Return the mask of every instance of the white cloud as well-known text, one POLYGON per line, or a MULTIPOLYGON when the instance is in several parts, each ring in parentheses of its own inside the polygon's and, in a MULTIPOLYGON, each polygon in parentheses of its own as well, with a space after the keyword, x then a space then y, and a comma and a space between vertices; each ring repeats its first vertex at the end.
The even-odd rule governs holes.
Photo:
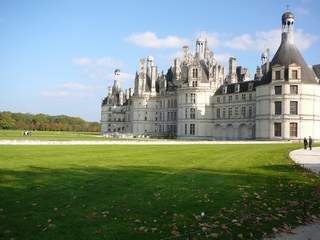
POLYGON ((175 36, 167 36, 163 38, 159 38, 155 33, 151 32, 146 32, 142 33, 136 33, 131 35, 126 39, 127 41, 136 45, 140 47, 151 48, 179 48, 183 46, 183 45, 187 45, 189 44, 189 40, 175 36))
POLYGON ((84 85, 86 84, 78 83, 74 83, 70 82, 72 83, 64 83, 52 89, 48 90, 43 90, 41 93, 42 96, 47 97, 86 97, 93 94, 93 93, 102 88, 103 87, 98 86, 84 85))
POLYGON ((230 48, 242 50, 246 50, 252 48, 253 44, 254 46, 254 41, 251 36, 252 35, 247 34, 243 34, 239 36, 237 36, 225 42, 225 46, 230 48))
POLYGON ((87 57, 77 57, 72 59, 72 63, 76 65, 85 66, 89 66, 93 67, 95 66, 114 67, 119 67, 123 64, 118 60, 110 57, 103 57, 94 59, 87 57))
MULTIPOLYGON (((266 48, 270 48, 273 52, 279 47, 281 40, 281 29, 274 29, 267 31, 260 31, 256 32, 254 36, 247 34, 243 34, 239 36, 233 37, 232 39, 225 42, 224 46, 232 49, 245 50, 257 50, 261 51, 266 48)), ((300 29, 295 32, 295 43, 299 49, 304 50, 310 48, 315 42, 318 38, 317 36, 307 33, 300 29)))
POLYGON ((76 65, 88 65, 92 63, 92 60, 89 58, 84 57, 80 57, 78 58, 74 58, 72 59, 72 63, 76 65))

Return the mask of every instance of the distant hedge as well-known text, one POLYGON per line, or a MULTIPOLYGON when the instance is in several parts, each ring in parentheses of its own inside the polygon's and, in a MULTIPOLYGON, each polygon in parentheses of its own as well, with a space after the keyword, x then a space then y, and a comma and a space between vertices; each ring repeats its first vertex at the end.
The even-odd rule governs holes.
POLYGON ((72 117, 64 115, 52 116, 44 114, 14 113, 8 111, 0 112, 0 129, 8 129, 31 130, 37 130, 60 131, 70 131, 93 132, 100 132, 100 124, 97 122, 88 122, 78 117, 72 117))

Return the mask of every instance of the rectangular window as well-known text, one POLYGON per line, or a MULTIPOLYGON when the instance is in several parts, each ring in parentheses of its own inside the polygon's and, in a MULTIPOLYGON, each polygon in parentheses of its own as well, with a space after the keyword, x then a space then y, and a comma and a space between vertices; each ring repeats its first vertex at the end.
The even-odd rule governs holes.
POLYGON ((219 107, 216 111, 217 119, 220 119, 220 110, 219 107))
POLYGON ((239 96, 237 95, 235 95, 235 100, 238 101, 239 100, 239 96))
POLYGON ((185 119, 189 118, 188 117, 188 110, 189 109, 185 108, 185 119))
POLYGON ((274 89, 275 95, 281 95, 282 93, 282 86, 274 86, 274 89))
POLYGON ((274 102, 275 110, 275 115, 281 115, 282 113, 282 102, 280 101, 276 101, 274 102))
POLYGON ((298 85, 290 85, 290 94, 298 94, 298 85))
POLYGON ((244 106, 242 107, 241 108, 241 117, 244 118, 246 117, 246 107, 244 106))
POLYGON ((290 101, 290 114, 295 115, 299 114, 298 113, 298 102, 296 101, 290 101))
POLYGON ((185 97, 185 103, 188 103, 188 94, 186 94, 185 97))
POLYGON ((290 137, 297 137, 297 128, 298 124, 296 123, 290 123, 290 137))
POLYGON ((185 135, 187 135, 188 131, 187 124, 185 124, 185 135))
POLYGON ((292 79, 298 79, 298 71, 296 70, 292 70, 292 79))
POLYGON ((225 120, 226 116, 226 110, 227 109, 223 108, 223 117, 225 120))
POLYGON ((275 74, 275 80, 281 80, 281 71, 276 71, 275 74))
POLYGON ((235 117, 238 117, 238 107, 235 107, 235 117))
POLYGON ((233 102, 232 101, 232 95, 230 95, 229 98, 229 103, 233 102))
POLYGON ((231 118, 232 116, 232 108, 228 108, 228 118, 231 118))
POLYGON ((195 135, 195 124, 190 124, 190 135, 195 135))
POLYGON ((242 100, 245 101, 246 99, 246 94, 242 94, 242 100))
POLYGON ((197 81, 193 81, 192 84, 193 87, 197 87, 197 81))
POLYGON ((220 97, 217 97, 217 103, 220 103, 220 97))
POLYGON ((252 118, 252 106, 249 106, 248 115, 249 118, 252 118))
POLYGON ((191 93, 191 103, 195 104, 196 102, 196 94, 195 93, 191 93))
POLYGON ((274 136, 277 137, 281 137, 282 133, 281 135, 281 123, 274 123, 274 136))
POLYGON ((193 77, 193 78, 197 78, 198 76, 198 69, 196 68, 194 69, 193 70, 193 75, 192 73, 193 77))
POLYGON ((249 96, 249 101, 253 100, 252 99, 252 93, 250 93, 249 96))
POLYGON ((226 103, 226 96, 223 96, 223 103, 226 103))
POLYGON ((195 108, 190 108, 190 119, 195 119, 195 108))

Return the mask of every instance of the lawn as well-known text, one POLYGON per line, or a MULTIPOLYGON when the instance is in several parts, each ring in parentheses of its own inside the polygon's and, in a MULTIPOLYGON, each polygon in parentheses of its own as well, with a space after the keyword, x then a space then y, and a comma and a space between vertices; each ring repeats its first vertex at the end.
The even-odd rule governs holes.
POLYGON ((23 136, 23 131, 21 130, 0 130, 0 140, 64 140, 62 141, 69 140, 102 140, 106 139, 101 136, 100 133, 80 132, 57 131, 32 131, 32 136, 23 136))
POLYGON ((288 152, 300 146, 293 144, 271 144, 265 145, 158 145, 56 146, 0 146, 0 239, 42 240, 47 239, 116 239, 120 240, 157 239, 185 239, 189 232, 193 239, 204 239, 208 236, 221 239, 258 239, 279 229, 300 224, 320 213, 319 191, 320 179, 294 164, 288 158, 288 152))

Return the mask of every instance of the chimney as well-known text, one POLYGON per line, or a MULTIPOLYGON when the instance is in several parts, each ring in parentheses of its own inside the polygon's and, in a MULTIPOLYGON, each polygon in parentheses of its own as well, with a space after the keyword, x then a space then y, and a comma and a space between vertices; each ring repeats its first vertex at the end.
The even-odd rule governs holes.
POLYGON ((157 71, 157 66, 153 65, 152 67, 151 65, 151 95, 156 95, 156 84, 157 74, 158 76, 157 71))

